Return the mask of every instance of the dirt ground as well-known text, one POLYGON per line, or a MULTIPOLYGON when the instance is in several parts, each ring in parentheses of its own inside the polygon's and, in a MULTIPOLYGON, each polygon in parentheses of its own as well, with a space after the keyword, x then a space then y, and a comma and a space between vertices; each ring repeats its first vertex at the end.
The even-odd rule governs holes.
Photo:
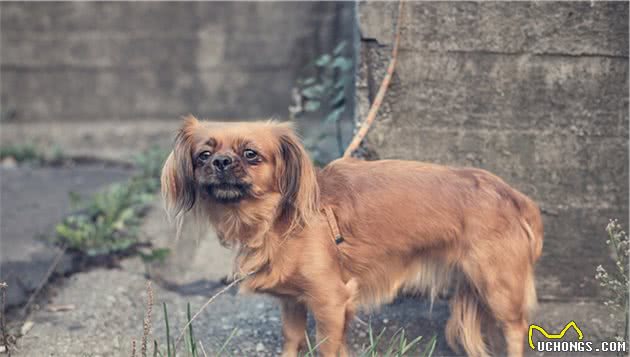
MULTIPOLYGON (((190 303, 194 314, 211 295, 224 286, 220 281, 230 270, 231 254, 219 245, 213 236, 200 241, 173 240, 173 229, 157 202, 146 218, 140 237, 162 247, 170 247, 172 252, 163 264, 146 265, 138 258, 125 259, 116 269, 96 268, 75 274, 52 283, 36 309, 26 319, 27 332, 19 341, 16 356, 127 356, 131 354, 132 340, 137 340, 138 350, 142 333, 142 323, 146 308, 146 286, 149 276, 153 277, 154 298, 152 334, 164 349, 165 329, 162 304, 167 304, 172 335, 177 335, 184 324, 186 304, 190 303), (54 311, 65 306, 70 310, 54 311)), ((195 334, 210 356, 237 329, 226 350, 236 356, 273 356, 278 354, 282 344, 279 309, 272 298, 259 295, 239 295, 232 290, 220 297, 203 311, 194 323, 195 334)), ((108 182, 125 179, 129 172, 95 172, 90 176, 90 168, 74 167, 62 169, 39 171, 27 168, 9 172, 3 171, 2 207, 20 207, 20 214, 2 220, 2 232, 17 231, 31 232, 35 236, 63 215, 64 190, 85 187, 86 193, 108 182), (5 194, 5 183, 11 189, 5 194), (77 177, 85 177, 74 182, 77 177)), ((438 300, 431 313, 427 301, 421 298, 403 297, 375 312, 359 314, 362 321, 370 321, 374 330, 378 332, 385 328, 387 337, 403 326, 409 336, 437 337, 436 357, 455 355, 446 345, 443 332, 448 313, 447 302, 438 300)), ((576 320, 588 341, 610 340, 614 333, 608 312, 599 302, 578 299, 570 301, 542 301, 533 321, 551 331, 560 331, 569 320, 576 320)), ((368 341, 367 328, 358 322, 353 322, 349 334, 349 346, 356 352, 368 341)), ((18 254, 20 249, 4 239, 1 247, 10 247, 12 254, 18 254)), ((310 320, 309 329, 313 333, 314 322, 310 320)))

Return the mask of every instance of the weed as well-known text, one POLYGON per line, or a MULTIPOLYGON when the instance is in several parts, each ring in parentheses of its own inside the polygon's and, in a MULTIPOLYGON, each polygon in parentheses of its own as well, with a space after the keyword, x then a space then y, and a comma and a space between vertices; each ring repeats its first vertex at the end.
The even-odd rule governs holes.
POLYGON ((605 242, 612 250, 615 269, 609 272, 599 264, 596 270, 596 274, 595 278, 599 281, 600 285, 608 291, 610 298, 603 303, 612 310, 611 317, 619 325, 623 325, 623 331, 618 333, 617 340, 629 342, 629 275, 628 268, 630 252, 630 242, 627 234, 622 228, 617 220, 611 220, 606 228, 608 238, 605 242), (618 317, 623 315, 623 318, 618 317))
MULTIPOLYGON (((68 216, 61 223, 56 226, 55 242, 70 249, 91 256, 127 251, 137 243, 138 232, 141 222, 141 217, 145 214, 149 204, 154 200, 155 194, 159 188, 159 178, 161 166, 167 156, 164 150, 153 149, 136 158, 136 166, 139 172, 127 182, 115 184, 85 200, 75 193, 70 193, 70 197, 75 213, 68 216)), ((147 255, 147 259, 163 258, 166 253, 162 250, 147 255)))
MULTIPOLYGON (((308 70, 314 75, 298 79, 296 85, 292 91, 292 104, 289 108, 291 119, 295 119, 308 113, 322 115, 324 125, 334 123, 336 127, 336 137, 339 155, 343 154, 344 149, 340 121, 348 111, 347 98, 349 89, 352 88, 352 74, 353 64, 352 59, 346 56, 347 50, 346 41, 341 41, 332 52, 323 54, 316 59, 308 70)), ((319 153, 318 142, 325 138, 325 134, 321 133, 315 137, 315 142, 304 142, 316 162, 319 160, 319 153)))
MULTIPOLYGON (((164 320, 165 320, 166 333, 167 351, 167 357, 171 357, 174 349, 170 347, 175 343, 171 340, 169 324, 168 315, 166 303, 163 303, 164 320)), ((154 344, 155 348, 158 344, 154 344)))
POLYGON ((0 160, 9 157, 15 158, 14 159, 19 162, 26 162, 35 161, 39 159, 40 155, 39 155, 35 146, 28 144, 24 144, 22 145, 17 145, 4 147, 0 148, 0 160))
POLYGON ((306 345, 306 350, 304 354, 304 357, 315 357, 316 355, 317 350, 320 345, 325 342, 327 338, 324 338, 319 342, 315 345, 313 345, 311 341, 307 331, 304 332, 305 335, 306 345))
MULTIPOLYGON (((367 345, 363 347, 357 356, 364 357, 375 357, 379 356, 392 357, 414 356, 423 357, 432 357, 436 344, 436 337, 434 336, 422 346, 422 336, 409 340, 404 329, 397 330, 392 337, 387 340, 384 337, 386 331, 385 327, 376 337, 370 324, 368 330, 369 339, 367 345)), ((186 317, 187 315, 184 340, 186 341, 185 356, 190 357, 200 357, 197 346, 201 346, 201 351, 206 355, 202 342, 195 340, 191 315, 190 304, 187 304, 186 317)), ((167 306, 164 302, 163 305, 164 317, 166 333, 166 349, 165 354, 154 339, 154 356, 175 357, 178 355, 175 341, 171 336, 167 306)), ((316 344, 312 343, 306 331, 306 347, 301 356, 306 357, 316 357, 319 346, 327 340, 324 338, 316 344)), ((239 329, 235 328, 214 355, 218 357, 225 353, 227 347, 239 329)))
MULTIPOLYGON (((374 357, 378 356, 395 357, 411 356, 428 357, 432 356, 436 345, 436 338, 434 335, 421 349, 422 336, 409 340, 404 329, 398 329, 389 340, 383 338, 386 331, 385 327, 378 336, 374 336, 372 328, 368 323, 368 332, 369 340, 367 346, 364 346, 357 356, 364 357, 374 357)), ((154 339, 153 356, 176 357, 180 339, 184 338, 186 346, 185 351, 187 357, 200 357, 199 353, 200 349, 205 357, 207 355, 201 342, 194 339, 193 322, 198 315, 219 296, 248 276, 248 275, 236 280, 212 296, 195 314, 191 315, 190 302, 186 308, 186 322, 179 337, 175 340, 171 335, 171 327, 169 323, 169 317, 166 303, 163 303, 163 308, 166 336, 166 354, 164 354, 157 341, 154 339)), ((306 350, 302 355, 306 357, 315 356, 320 345, 325 342, 326 337, 313 346, 308 335, 305 331, 306 337, 306 350)), ((147 315, 150 323, 150 314, 153 297, 153 292, 147 284, 148 293, 150 297, 145 317, 143 341, 147 333, 147 315)), ((221 346, 215 356, 219 357, 225 352, 227 347, 239 329, 235 328, 221 346)))
POLYGON ((9 339, 9 335, 7 332, 5 313, 6 309, 5 308, 6 294, 7 284, 4 282, 0 282, 0 332, 2 339, 2 346, 9 357, 11 356, 11 352, 9 344, 10 344, 9 339))
POLYGON ((146 291, 147 289, 147 308, 144 319, 143 324, 143 335, 141 341, 141 356, 146 357, 147 347, 147 343, 150 333, 151 335, 152 321, 152 312, 154 297, 152 286, 150 281, 148 281, 146 291))
POLYGON ((62 161, 64 155, 61 149, 56 146, 50 151, 44 151, 32 144, 21 144, 17 145, 12 145, 0 147, 0 160, 7 158, 13 158, 16 162, 25 163, 39 164, 50 163, 57 163, 62 161))
POLYGON ((141 222, 140 217, 147 206, 153 199, 153 195, 138 189, 134 184, 114 184, 102 192, 95 194, 89 201, 78 203, 82 207, 80 211, 65 218, 61 223, 56 226, 57 241, 71 249, 77 250, 91 256, 126 250, 136 242, 138 228, 141 222))
POLYGON ((134 157, 135 167, 139 170, 139 174, 135 178, 141 182, 147 192, 157 192, 160 187, 160 177, 163 164, 169 153, 169 151, 158 147, 154 147, 134 157))
MULTIPOLYGON (((376 336, 374 336, 372 326, 368 324, 368 342, 357 355, 360 357, 399 357, 408 356, 429 357, 433 354, 436 344, 436 336, 432 337, 425 345, 423 349, 421 349, 420 343, 424 337, 419 336, 414 339, 409 341, 403 328, 398 329, 387 342, 383 337, 386 331, 386 327, 376 336)), ((312 345, 308 333, 305 333, 306 339, 306 350, 302 357, 315 357, 317 354, 317 350, 320 345, 325 342, 325 338, 316 345, 312 345)))
POLYGON ((226 349, 226 348, 238 330, 237 328, 234 328, 229 336, 225 341, 219 350, 217 354, 217 357, 221 356, 226 349))
MULTIPOLYGON (((363 347, 357 356, 364 357, 376 357, 380 356, 389 357, 417 356, 420 357, 432 357, 436 344, 436 336, 433 337, 423 345, 421 343, 424 337, 420 336, 410 340, 402 328, 396 331, 393 336, 388 339, 383 338, 386 331, 385 327, 376 337, 374 334, 371 325, 367 327, 369 339, 367 345, 363 347)), ((190 304, 187 304, 186 317, 187 315, 187 323, 185 339, 186 345, 184 356, 191 357, 200 357, 199 352, 198 345, 203 346, 200 341, 195 340, 190 309, 190 304)), ((175 342, 171 336, 167 308, 165 302, 163 306, 166 331, 166 350, 164 354, 154 339, 154 356, 176 357, 177 355, 175 342)), ((301 356, 306 357, 316 357, 319 346, 327 340, 324 338, 316 344, 312 343, 306 331, 306 347, 301 356)), ((235 328, 214 355, 218 357, 225 353, 227 347, 239 329, 235 328)), ((201 347, 201 349, 205 356, 205 350, 201 347)))
POLYGON ((431 357, 434 351, 436 344, 436 336, 434 336, 425 344, 424 349, 420 349, 420 343, 424 337, 419 336, 410 341, 409 341, 405 331, 403 328, 398 329, 385 345, 381 346, 382 344, 385 328, 376 337, 370 324, 368 325, 368 331, 369 343, 358 355, 362 357, 376 357, 380 356, 391 357, 399 357, 411 355, 422 357, 431 357), (384 353, 379 350, 383 347, 385 347, 384 353), (418 347, 418 351, 414 350, 418 347))
MULTIPOLYGON (((177 357, 175 340, 171 336, 167 306, 166 303, 163 303, 163 309, 166 334, 166 350, 164 354, 157 341, 154 339, 153 348, 153 356, 177 357)), ((186 334, 185 338, 186 344, 186 352, 188 357, 200 357, 197 347, 199 341, 195 341, 191 315, 190 305, 188 302, 186 311, 187 321, 186 334)), ((227 345, 235 333, 234 330, 228 339, 227 339, 222 348, 217 355, 218 357, 227 345)))
POLYGON ((154 248, 148 253, 138 252, 142 260, 146 263, 154 263, 152 262, 162 263, 164 262, 170 252, 171 251, 167 248, 154 248))

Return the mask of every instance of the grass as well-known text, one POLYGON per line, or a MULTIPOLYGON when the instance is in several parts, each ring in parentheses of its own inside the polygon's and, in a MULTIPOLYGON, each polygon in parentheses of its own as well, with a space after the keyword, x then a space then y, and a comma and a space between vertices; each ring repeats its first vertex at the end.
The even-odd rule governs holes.
MULTIPOLYGON (((423 344, 423 337, 419 336, 410 340, 404 329, 398 329, 390 339, 385 338, 385 328, 376 336, 370 324, 368 327, 368 342, 357 355, 361 357, 374 357, 378 356, 393 357, 413 356, 424 357, 432 357, 436 344, 436 336, 433 337, 423 344)), ((191 313, 190 302, 186 307, 186 322, 184 334, 185 348, 180 355, 177 348, 179 338, 175 339, 171 332, 167 304, 163 303, 162 308, 164 316, 166 346, 160 346, 157 340, 153 339, 153 348, 151 356, 158 357, 175 357, 179 356, 192 357, 207 357, 208 355, 202 342, 196 339, 193 326, 194 317, 191 313)), ((147 285, 147 306, 143 323, 143 333, 141 347, 141 357, 147 357, 147 342, 151 329, 151 320, 153 300, 153 292, 150 282, 147 285)), ((325 339, 316 344, 312 343, 308 335, 305 331, 306 347, 300 356, 307 357, 316 357, 318 349, 325 339)), ((217 352, 211 355, 219 357, 225 354, 238 329, 236 327, 221 345, 217 352)), ((136 357, 136 341, 132 339, 132 357, 136 357)))
MULTIPOLYGON (((423 337, 419 336, 410 340, 403 328, 399 329, 388 339, 384 338, 386 330, 385 327, 377 336, 374 333, 370 324, 368 327, 368 334, 369 338, 368 342, 357 355, 360 357, 400 357, 407 356, 428 357, 432 357, 436 344, 436 336, 433 337, 423 344, 423 337)), ((204 357, 208 356, 202 343, 194 338, 194 331, 192 323, 188 324, 185 337, 185 348, 181 354, 176 351, 176 345, 170 330, 167 307, 163 302, 163 309, 166 332, 166 339, 167 343, 165 348, 160 348, 158 342, 154 339, 152 356, 167 357, 185 356, 186 357, 204 357)), ((317 352, 320 345, 325 342, 325 339, 316 344, 312 343, 306 332, 306 347, 300 356, 307 357, 313 357, 317 356, 317 352)), ((239 329, 235 328, 213 356, 221 356, 225 354, 228 346, 239 329)), ((187 304, 187 322, 191 322, 190 304, 187 304)), ((131 346, 135 345, 134 341, 131 346)))
MULTIPOLYGON (((161 166, 167 156, 167 152, 156 148, 148 151, 135 158, 136 166, 139 172, 126 182, 114 184, 89 198, 85 199, 71 192, 70 197, 75 213, 68 216, 55 227, 54 242, 70 250, 93 256, 127 251, 133 248, 138 241, 138 231, 149 205, 154 199, 156 193, 159 189, 159 179, 161 166)), ((146 256, 148 260, 162 257, 164 253, 162 249, 146 256)))
POLYGON ((62 162, 64 155, 62 151, 59 147, 55 147, 49 152, 45 152, 33 144, 20 144, 18 145, 9 145, 0 147, 0 160, 11 158, 20 163, 32 163, 36 164, 53 163, 62 162))
POLYGON ((434 336, 421 348, 420 343, 424 336, 419 336, 409 341, 405 331, 402 327, 395 332, 393 336, 384 344, 385 349, 384 352, 379 350, 382 345, 383 337, 386 330, 384 327, 379 335, 375 336, 371 325, 368 325, 369 344, 358 355, 362 357, 376 357, 380 356, 391 357, 414 356, 423 357, 431 357, 434 351, 436 344, 436 337, 434 336))

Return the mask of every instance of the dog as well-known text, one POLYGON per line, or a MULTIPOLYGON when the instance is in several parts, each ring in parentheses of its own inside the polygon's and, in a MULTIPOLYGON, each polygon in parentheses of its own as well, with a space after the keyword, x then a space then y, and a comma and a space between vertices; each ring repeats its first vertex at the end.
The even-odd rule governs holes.
POLYGON ((304 346, 307 311, 311 312, 316 322, 320 356, 346 356, 345 333, 357 309, 374 307, 391 301, 401 292, 426 293, 432 300, 445 291, 450 291, 450 316, 446 328, 447 343, 457 352, 462 347, 469 356, 484 356, 490 353, 484 330, 497 329, 503 333, 508 356, 522 356, 529 312, 536 304, 534 265, 542 252, 543 232, 540 210, 532 200, 489 172, 479 169, 449 167, 426 163, 396 160, 364 161, 352 158, 340 158, 317 171, 290 124, 275 122, 222 123, 202 121, 190 116, 185 119, 163 168, 161 186, 167 210, 180 226, 213 227, 223 245, 236 249, 235 269, 241 276, 250 275, 241 284, 241 289, 275 296, 280 300, 283 326, 283 356, 296 356, 304 346), (343 240, 334 236, 335 226, 343 240))

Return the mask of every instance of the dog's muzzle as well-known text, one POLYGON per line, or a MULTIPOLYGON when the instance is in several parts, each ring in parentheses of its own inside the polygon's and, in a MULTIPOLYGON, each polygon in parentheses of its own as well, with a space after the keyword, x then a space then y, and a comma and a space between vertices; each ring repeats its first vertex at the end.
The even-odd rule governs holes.
POLYGON ((207 191, 210 196, 221 202, 228 203, 238 202, 247 195, 248 189, 246 185, 235 183, 221 183, 217 184, 212 184, 207 186, 207 191))

